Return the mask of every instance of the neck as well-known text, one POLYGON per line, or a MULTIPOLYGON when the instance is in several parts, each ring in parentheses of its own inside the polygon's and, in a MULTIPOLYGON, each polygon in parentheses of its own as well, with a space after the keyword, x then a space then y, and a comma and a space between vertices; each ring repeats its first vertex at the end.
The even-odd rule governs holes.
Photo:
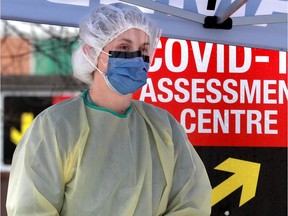
POLYGON ((104 79, 100 73, 96 72, 95 74, 94 72, 94 79, 92 84, 90 88, 90 95, 95 104, 100 107, 105 108, 120 114, 125 114, 128 108, 130 107, 132 99, 132 95, 122 95, 116 92, 109 87, 107 85, 104 79))

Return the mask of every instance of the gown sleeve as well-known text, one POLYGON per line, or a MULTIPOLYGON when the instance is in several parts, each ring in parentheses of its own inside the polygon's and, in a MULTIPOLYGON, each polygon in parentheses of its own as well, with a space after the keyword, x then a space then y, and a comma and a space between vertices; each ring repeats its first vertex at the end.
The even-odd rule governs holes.
POLYGON ((6 206, 8 215, 10 216, 33 215, 41 216, 42 215, 49 215, 54 216, 58 215, 61 210, 63 203, 64 190, 63 169, 60 153, 57 143, 57 139, 55 135, 54 127, 49 119, 42 117, 36 118, 21 140, 17 147, 13 156, 8 189, 6 206))
POLYGON ((204 165, 194 148, 189 141, 186 134, 181 126, 182 125, 178 125, 179 131, 178 128, 175 136, 174 134, 174 143, 176 150, 174 173, 172 186, 169 198, 169 201, 165 216, 209 216, 211 213, 211 195, 212 191, 209 179, 204 165))

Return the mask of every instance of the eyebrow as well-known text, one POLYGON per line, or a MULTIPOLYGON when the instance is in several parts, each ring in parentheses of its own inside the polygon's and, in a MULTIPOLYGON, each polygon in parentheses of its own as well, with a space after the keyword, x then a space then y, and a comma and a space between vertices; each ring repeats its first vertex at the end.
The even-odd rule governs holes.
MULTIPOLYGON (((127 38, 124 38, 120 39, 120 41, 124 41, 131 44, 133 43, 133 41, 127 38)), ((150 45, 150 43, 148 42, 144 42, 144 43, 140 45, 150 45)))

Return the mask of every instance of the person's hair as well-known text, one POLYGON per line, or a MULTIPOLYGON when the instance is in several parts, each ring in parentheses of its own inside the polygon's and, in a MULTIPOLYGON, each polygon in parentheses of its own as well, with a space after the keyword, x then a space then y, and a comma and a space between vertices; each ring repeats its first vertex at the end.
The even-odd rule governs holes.
POLYGON ((108 5, 101 5, 97 8, 86 18, 79 24, 79 35, 81 40, 79 45, 72 55, 72 63, 74 76, 87 84, 91 84, 93 80, 92 73, 95 69, 91 63, 97 65, 98 58, 101 51, 106 45, 121 34, 129 29, 134 28, 141 30, 149 36, 151 51, 156 48, 159 37, 160 31, 148 17, 139 9, 137 7, 121 3, 116 3, 108 5), (90 47, 89 50, 86 49, 84 54, 83 49, 85 45, 90 47))

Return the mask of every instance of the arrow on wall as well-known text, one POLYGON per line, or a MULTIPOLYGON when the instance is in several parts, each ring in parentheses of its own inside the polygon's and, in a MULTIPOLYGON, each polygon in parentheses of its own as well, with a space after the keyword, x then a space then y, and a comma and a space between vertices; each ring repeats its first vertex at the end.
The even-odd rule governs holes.
POLYGON ((16 145, 18 144, 21 138, 24 134, 28 128, 31 124, 34 118, 34 117, 33 113, 27 112, 23 112, 25 113, 22 113, 20 121, 20 131, 13 127, 10 130, 10 138, 12 142, 16 145))
POLYGON ((232 158, 229 158, 213 169, 229 172, 235 174, 221 183, 212 190, 212 206, 216 204, 220 201, 239 188, 242 187, 242 191, 240 201, 239 207, 247 202, 255 196, 257 187, 258 180, 260 169, 261 164, 253 162, 246 161, 232 158))

